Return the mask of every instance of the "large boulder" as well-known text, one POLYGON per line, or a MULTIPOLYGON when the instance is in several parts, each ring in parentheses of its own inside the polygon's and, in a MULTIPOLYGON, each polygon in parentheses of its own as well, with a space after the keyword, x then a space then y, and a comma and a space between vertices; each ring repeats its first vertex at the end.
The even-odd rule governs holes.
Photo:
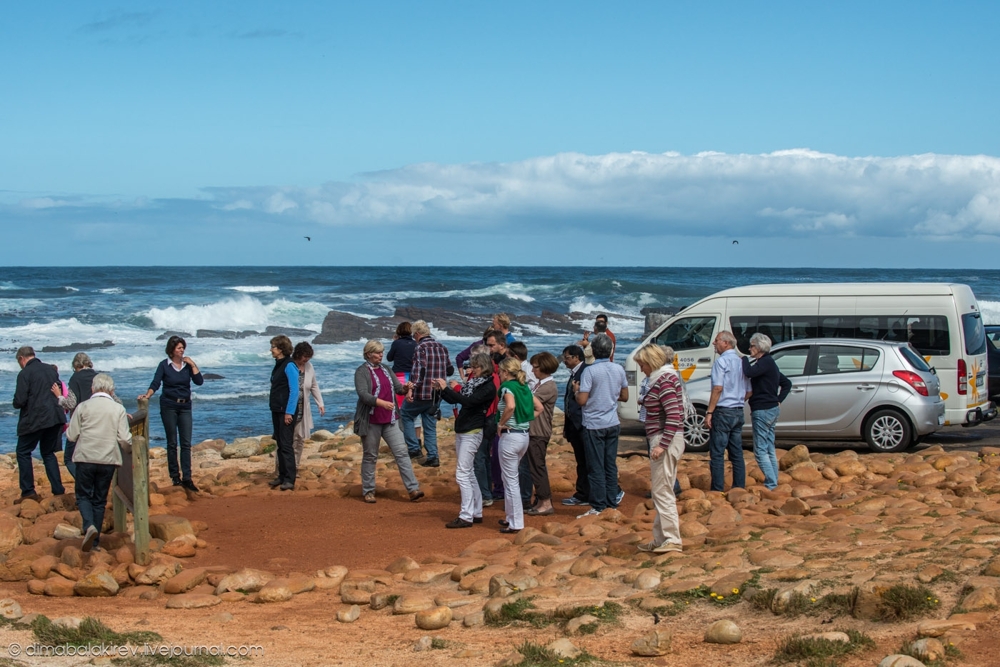
POLYGON ((263 448, 260 437, 245 437, 243 438, 236 438, 231 444, 227 444, 223 449, 221 453, 222 458, 226 459, 241 458, 248 458, 252 456, 258 455, 262 452, 263 448))
POLYGON ((152 537, 162 540, 167 543, 183 535, 190 535, 194 536, 194 531, 189 521, 183 517, 168 515, 154 515, 149 518, 150 529, 150 533, 152 537))
POLYGON ((0 514, 0 555, 7 555, 15 548, 23 543, 23 533, 21 525, 17 518, 12 517, 8 514, 0 514))

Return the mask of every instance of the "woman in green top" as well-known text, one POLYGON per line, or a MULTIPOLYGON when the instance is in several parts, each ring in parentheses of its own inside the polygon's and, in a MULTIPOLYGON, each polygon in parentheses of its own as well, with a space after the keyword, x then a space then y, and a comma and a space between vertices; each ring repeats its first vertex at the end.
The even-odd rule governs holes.
POLYGON ((498 373, 501 384, 498 391, 498 428, 500 436, 498 450, 505 491, 504 498, 506 519, 500 521, 502 533, 515 533, 524 527, 523 518, 523 507, 520 492, 518 466, 528 447, 530 422, 541 412, 542 407, 532 394, 526 383, 526 375, 517 359, 508 358, 500 362, 498 373))

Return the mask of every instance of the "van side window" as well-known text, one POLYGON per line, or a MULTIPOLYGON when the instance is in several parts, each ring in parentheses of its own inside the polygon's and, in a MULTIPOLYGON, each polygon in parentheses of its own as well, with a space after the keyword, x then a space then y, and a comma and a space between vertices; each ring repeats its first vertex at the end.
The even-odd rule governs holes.
POLYGON ((818 351, 816 374, 821 375, 866 371, 872 370, 879 359, 880 354, 877 349, 848 346, 820 345, 818 351))
POLYGON ((966 353, 970 355, 977 355, 986 353, 986 337, 985 330, 980 313, 967 313, 962 315, 962 323, 966 353))
POLYGON ((706 348, 711 345, 716 323, 716 317, 712 316, 694 317, 680 319, 666 328, 656 337, 655 341, 658 345, 671 347, 676 351, 706 348))
POLYGON ((806 338, 812 338, 817 336, 817 327, 816 318, 808 316, 735 316, 730 318, 730 327, 737 340, 737 348, 744 354, 749 354, 749 341, 751 336, 756 333, 761 333, 768 336, 774 344, 806 338))

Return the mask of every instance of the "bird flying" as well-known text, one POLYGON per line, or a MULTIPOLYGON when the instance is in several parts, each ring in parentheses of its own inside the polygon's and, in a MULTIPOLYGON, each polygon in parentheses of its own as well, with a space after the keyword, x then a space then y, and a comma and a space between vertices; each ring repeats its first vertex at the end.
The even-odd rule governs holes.
POLYGON ((307 241, 311 241, 311 237, 309 236, 304 236, 303 239, 304 237, 307 241))

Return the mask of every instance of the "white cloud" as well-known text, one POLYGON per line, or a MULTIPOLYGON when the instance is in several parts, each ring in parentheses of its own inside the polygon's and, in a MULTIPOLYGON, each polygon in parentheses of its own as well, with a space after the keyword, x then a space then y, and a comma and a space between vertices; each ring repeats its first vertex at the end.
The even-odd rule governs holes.
POLYGON ((506 221, 525 221, 554 228, 568 225, 633 235, 666 234, 714 235, 739 233, 772 236, 815 234, 906 236, 1000 235, 1000 159, 988 156, 926 155, 852 158, 797 149, 757 155, 708 152, 687 156, 678 154, 618 153, 594 156, 566 153, 509 163, 421 164, 365 175, 358 183, 328 183, 316 188, 239 188, 210 191, 225 210, 254 208, 331 225, 383 224, 387 225, 474 226, 506 221))

